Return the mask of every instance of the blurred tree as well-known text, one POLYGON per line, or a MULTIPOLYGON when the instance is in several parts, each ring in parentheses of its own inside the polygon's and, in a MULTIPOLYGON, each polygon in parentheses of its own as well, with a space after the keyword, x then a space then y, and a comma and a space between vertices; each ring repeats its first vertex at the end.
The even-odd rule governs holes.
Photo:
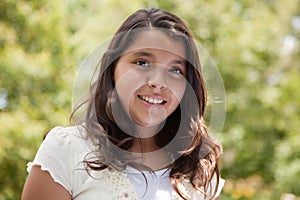
POLYGON ((72 53, 68 39, 68 26, 66 26, 64 18, 64 6, 61 1, 33 1, 11 0, 2 0, 0 4, 0 95, 2 106, 0 112, 0 124, 1 128, 0 143, 1 148, 0 153, 0 199, 11 200, 20 199, 22 188, 27 174, 25 170, 26 162, 32 159, 42 139, 42 135, 46 130, 55 125, 66 125, 68 120, 68 114, 70 111, 70 101, 73 73, 71 66, 77 63, 72 60, 72 53))

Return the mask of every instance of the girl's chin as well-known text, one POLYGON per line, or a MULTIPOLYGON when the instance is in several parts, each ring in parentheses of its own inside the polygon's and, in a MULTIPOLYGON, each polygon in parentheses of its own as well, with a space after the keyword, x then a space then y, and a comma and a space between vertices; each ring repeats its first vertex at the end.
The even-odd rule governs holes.
POLYGON ((138 130, 139 130, 147 132, 147 137, 149 137, 153 136, 159 132, 163 127, 165 123, 165 120, 161 121, 153 122, 143 122, 139 121, 138 123, 136 122, 135 121, 135 125, 137 129, 138 130))
POLYGON ((140 121, 134 120, 134 122, 137 127, 144 128, 149 128, 153 127, 153 128, 163 125, 165 121, 165 119, 160 119, 162 120, 153 121, 149 121, 143 120, 145 121, 139 120, 140 121))
POLYGON ((144 127, 155 127, 159 126, 164 123, 167 117, 167 112, 166 114, 165 110, 161 110, 158 112, 154 110, 150 110, 150 112, 144 115, 136 115, 132 118, 134 122, 137 126, 144 127))

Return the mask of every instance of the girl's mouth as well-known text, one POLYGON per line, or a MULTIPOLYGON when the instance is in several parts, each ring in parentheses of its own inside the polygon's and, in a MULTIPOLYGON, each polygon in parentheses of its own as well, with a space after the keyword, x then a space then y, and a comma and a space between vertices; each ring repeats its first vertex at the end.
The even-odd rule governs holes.
POLYGON ((166 103, 166 101, 161 99, 149 97, 141 95, 138 95, 139 98, 144 101, 151 104, 158 105, 162 105, 166 103))

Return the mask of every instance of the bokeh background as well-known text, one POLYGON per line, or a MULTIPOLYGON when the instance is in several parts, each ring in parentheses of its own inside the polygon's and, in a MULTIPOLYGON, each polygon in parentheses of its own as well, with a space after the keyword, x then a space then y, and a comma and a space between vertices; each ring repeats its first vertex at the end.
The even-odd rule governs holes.
POLYGON ((300 0, 184 0, 144 0, 140 1, 100 0, 0 0, 0 200, 13 200, 20 199, 22 188, 27 175, 26 163, 33 159, 45 132, 57 125, 65 126, 69 124, 69 115, 71 111, 73 86, 80 65, 90 52, 99 44, 110 37, 127 16, 142 7, 158 7, 176 13, 189 25, 197 40, 209 53, 218 67, 225 85, 227 100, 227 116, 220 140, 224 148, 224 154, 222 162, 222 176, 227 180, 221 198, 227 200, 237 199, 242 200, 250 199, 261 200, 270 199, 291 200, 300 199, 300 35, 300 0))

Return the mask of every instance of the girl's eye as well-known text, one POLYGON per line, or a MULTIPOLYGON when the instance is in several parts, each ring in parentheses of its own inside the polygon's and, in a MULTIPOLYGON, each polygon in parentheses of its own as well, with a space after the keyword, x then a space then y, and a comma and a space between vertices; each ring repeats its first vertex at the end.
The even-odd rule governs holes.
POLYGON ((183 74, 182 70, 179 68, 172 68, 169 70, 173 73, 178 74, 183 74))
POLYGON ((134 62, 136 63, 134 64, 136 64, 143 67, 149 67, 150 65, 151 64, 144 60, 138 60, 134 62))

